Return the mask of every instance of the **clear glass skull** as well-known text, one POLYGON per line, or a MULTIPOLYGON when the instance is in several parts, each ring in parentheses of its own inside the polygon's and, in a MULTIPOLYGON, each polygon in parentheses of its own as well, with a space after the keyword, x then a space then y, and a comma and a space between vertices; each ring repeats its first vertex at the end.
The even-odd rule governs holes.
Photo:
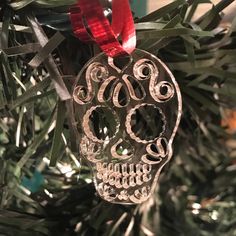
POLYGON ((172 155, 172 143, 180 121, 182 107, 181 94, 175 78, 165 64, 158 58, 147 52, 137 49, 130 56, 113 59, 102 53, 95 57, 87 63, 78 75, 73 91, 75 117, 78 123, 78 134, 80 153, 87 161, 91 167, 97 193, 105 200, 113 203, 128 204, 137 204, 146 201, 154 191, 162 168, 170 159, 172 155))

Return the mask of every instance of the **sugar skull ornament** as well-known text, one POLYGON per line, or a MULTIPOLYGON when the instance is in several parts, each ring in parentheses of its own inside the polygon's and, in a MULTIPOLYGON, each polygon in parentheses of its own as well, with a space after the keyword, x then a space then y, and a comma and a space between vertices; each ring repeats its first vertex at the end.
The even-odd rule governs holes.
POLYGON ((162 168, 170 159, 172 155, 172 143, 180 121, 182 107, 181 94, 175 78, 165 64, 155 56, 142 50, 135 49, 131 55, 117 59, 109 57, 102 53, 90 60, 83 68, 78 76, 73 89, 73 97, 75 117, 78 124, 78 134, 80 154, 87 161, 91 168, 96 189, 99 196, 105 200, 113 203, 128 204, 138 204, 146 201, 154 191, 162 168))

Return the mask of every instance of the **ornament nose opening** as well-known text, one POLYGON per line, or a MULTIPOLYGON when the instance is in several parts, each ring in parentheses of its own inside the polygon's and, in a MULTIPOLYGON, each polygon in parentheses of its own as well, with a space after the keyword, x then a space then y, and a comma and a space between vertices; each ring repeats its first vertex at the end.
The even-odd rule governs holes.
POLYGON ((122 138, 121 138, 111 147, 111 151, 112 161, 116 162, 119 161, 123 161, 129 159, 133 156, 134 152, 134 149, 129 141, 122 138))

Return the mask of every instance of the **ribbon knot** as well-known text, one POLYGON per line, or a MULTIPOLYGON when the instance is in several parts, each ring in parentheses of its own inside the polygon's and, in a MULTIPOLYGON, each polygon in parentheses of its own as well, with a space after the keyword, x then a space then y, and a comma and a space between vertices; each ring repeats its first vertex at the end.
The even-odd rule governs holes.
POLYGON ((91 41, 96 42, 105 53, 110 57, 114 57, 118 56, 132 53, 136 46, 136 34, 132 14, 128 0, 112 0, 112 25, 104 15, 103 9, 99 1, 100 0, 79 0, 77 4, 70 9, 70 16, 71 22, 73 29, 74 34, 81 40, 86 42, 91 41), (117 37, 121 36, 122 43, 121 45, 117 37))

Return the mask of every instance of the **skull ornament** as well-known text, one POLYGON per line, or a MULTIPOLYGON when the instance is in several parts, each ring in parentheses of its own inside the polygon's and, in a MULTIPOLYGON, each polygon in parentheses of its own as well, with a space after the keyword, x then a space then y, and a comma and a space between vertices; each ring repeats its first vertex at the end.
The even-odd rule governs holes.
POLYGON ((73 94, 75 118, 78 123, 79 143, 81 155, 87 160, 91 167, 93 174, 95 186, 98 193, 102 198, 112 203, 129 204, 136 204, 144 202, 153 192, 157 183, 158 178, 162 168, 170 159, 172 155, 172 143, 180 121, 182 106, 181 96, 179 88, 172 74, 165 64, 159 59, 149 53, 142 50, 137 49, 127 58, 114 59, 108 57, 103 53, 90 60, 83 68, 78 76, 73 89, 73 94))

